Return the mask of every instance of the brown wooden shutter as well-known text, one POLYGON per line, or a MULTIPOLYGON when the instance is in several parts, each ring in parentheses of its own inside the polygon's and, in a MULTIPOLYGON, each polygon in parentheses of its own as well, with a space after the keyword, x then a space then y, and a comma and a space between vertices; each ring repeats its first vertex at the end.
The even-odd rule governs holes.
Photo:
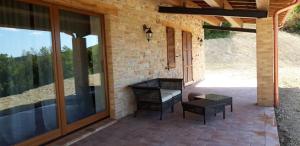
POLYGON ((193 81, 193 65, 192 50, 192 35, 189 31, 187 34, 187 50, 188 48, 187 52, 188 56, 187 54, 188 64, 188 80, 189 82, 193 81))
POLYGON ((167 62, 169 70, 171 68, 175 68, 176 66, 176 59, 175 44, 175 32, 174 28, 169 27, 168 26, 166 30, 167 34, 167 62))
POLYGON ((187 69, 188 65, 187 53, 186 49, 187 51, 187 33, 183 31, 182 34, 182 49, 183 65, 183 73, 184 83, 187 83, 188 81, 188 67, 187 69))
POLYGON ((183 65, 183 72, 184 82, 187 83, 192 82, 193 80, 193 66, 192 49, 192 34, 189 32, 182 31, 182 47, 183 65))

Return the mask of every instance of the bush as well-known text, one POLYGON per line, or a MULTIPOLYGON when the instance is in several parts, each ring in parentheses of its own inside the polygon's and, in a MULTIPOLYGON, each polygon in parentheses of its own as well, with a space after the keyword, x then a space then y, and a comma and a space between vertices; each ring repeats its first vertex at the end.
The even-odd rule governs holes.
MULTIPOLYGON (((205 39, 213 39, 222 38, 226 38, 230 36, 230 31, 213 30, 211 30, 213 29, 205 29, 204 31, 204 35, 205 39)), ((221 25, 224 27, 231 27, 230 23, 226 22, 221 25)), ((206 23, 205 23, 205 25, 210 25, 206 23)))
POLYGON ((297 6, 293 11, 288 18, 288 19, 283 28, 281 29, 287 32, 292 33, 300 34, 300 6, 297 6))

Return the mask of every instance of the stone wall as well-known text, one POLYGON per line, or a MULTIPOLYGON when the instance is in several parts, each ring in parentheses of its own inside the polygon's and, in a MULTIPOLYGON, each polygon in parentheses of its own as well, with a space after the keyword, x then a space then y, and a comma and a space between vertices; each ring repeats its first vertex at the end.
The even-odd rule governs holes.
POLYGON ((158 13, 158 1, 154 0, 99 0, 99 2, 116 6, 118 9, 117 15, 109 14, 105 14, 106 30, 107 53, 108 63, 109 87, 110 109, 110 114, 112 118, 118 119, 130 114, 136 109, 134 96, 128 85, 149 79, 160 77, 168 77, 183 78, 182 59, 182 30, 192 32, 193 36, 193 61, 194 69, 193 73, 195 82, 203 78, 204 70, 204 51, 201 43, 199 39, 203 38, 203 31, 202 26, 203 22, 194 16, 167 14, 162 14, 158 13), (167 70, 167 54, 166 31, 166 26, 170 26, 175 28, 176 51, 176 68, 167 70), (146 39, 142 28, 143 24, 151 26, 153 33, 153 38, 149 43, 146 39))
POLYGON ((274 66, 274 38, 273 23, 273 19, 270 17, 271 18, 257 19, 257 74, 257 101, 258 105, 267 106, 273 106, 274 104, 274 76, 273 72, 274 66))

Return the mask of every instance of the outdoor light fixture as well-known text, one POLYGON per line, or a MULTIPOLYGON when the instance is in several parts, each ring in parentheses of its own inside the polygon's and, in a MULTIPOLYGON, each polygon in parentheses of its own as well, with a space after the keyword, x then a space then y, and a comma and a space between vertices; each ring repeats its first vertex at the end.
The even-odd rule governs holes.
POLYGON ((198 40, 201 44, 203 42, 203 38, 198 37, 198 40))
POLYGON ((148 26, 144 24, 143 27, 143 29, 146 35, 146 39, 147 39, 149 43, 152 38, 153 33, 150 26, 149 28, 148 26))

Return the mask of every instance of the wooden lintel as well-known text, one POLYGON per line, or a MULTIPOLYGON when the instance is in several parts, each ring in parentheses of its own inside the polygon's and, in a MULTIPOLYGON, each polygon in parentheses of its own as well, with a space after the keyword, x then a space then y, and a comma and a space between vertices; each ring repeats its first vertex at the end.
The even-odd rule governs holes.
POLYGON ((158 23, 167 27, 171 27, 177 29, 184 30, 185 31, 192 32, 192 30, 188 27, 178 24, 168 21, 162 20, 157 20, 157 24, 158 23))
MULTIPOLYGON (((98 1, 96 0, 39 0, 39 1, 51 4, 53 4, 68 7, 76 9, 80 9, 89 11, 94 13, 109 14, 114 15, 118 15, 118 9, 117 7, 110 4, 106 4, 98 1)), ((30 2, 34 2, 37 0, 22 0, 20 1, 30 2)))
POLYGON ((160 6, 159 8, 159 12, 164 13, 184 14, 198 15, 217 16, 223 16, 221 17, 227 16, 231 17, 250 18, 265 18, 268 16, 268 12, 267 11, 257 10, 233 10, 214 8, 192 8, 174 7, 168 7, 160 6))

